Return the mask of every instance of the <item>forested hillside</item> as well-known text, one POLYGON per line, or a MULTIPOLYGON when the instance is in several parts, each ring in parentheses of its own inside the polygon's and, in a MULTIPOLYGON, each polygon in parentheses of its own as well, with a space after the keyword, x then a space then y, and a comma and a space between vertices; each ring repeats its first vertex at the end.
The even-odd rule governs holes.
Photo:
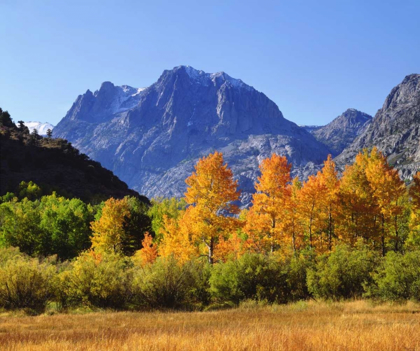
MULTIPOLYGON (((33 181, 47 193, 56 192, 91 202, 99 202, 110 197, 121 198, 125 196, 140 196, 137 192, 130 190, 126 184, 120 180, 110 171, 104 168, 97 162, 91 160, 85 155, 81 153, 65 140, 52 138, 52 133, 47 137, 41 137, 36 130, 31 133, 21 120, 16 127, 8 112, 0 110, 0 195, 10 192, 16 192, 21 182, 33 181)), ((148 202, 147 198, 141 197, 142 201, 148 202)))
POLYGON ((0 199, 0 306, 7 309, 28 308, 36 313, 42 311, 53 301, 59 309, 83 307, 91 308, 142 309, 171 308, 202 310, 238 305, 243 300, 251 299, 268 303, 285 303, 313 297, 333 300, 364 297, 385 301, 420 300, 420 172, 416 175, 409 189, 376 148, 360 153, 339 179, 332 157, 326 160, 322 170, 304 182, 290 176, 291 165, 285 157, 274 154, 262 162, 250 209, 240 211, 235 204, 240 195, 232 172, 225 163, 221 153, 216 152, 200 159, 191 175, 186 179, 187 189, 184 199, 155 199, 150 208, 134 197, 111 198, 95 207, 78 200, 52 195, 38 197, 36 184, 23 184, 19 196, 10 193, 0 199))

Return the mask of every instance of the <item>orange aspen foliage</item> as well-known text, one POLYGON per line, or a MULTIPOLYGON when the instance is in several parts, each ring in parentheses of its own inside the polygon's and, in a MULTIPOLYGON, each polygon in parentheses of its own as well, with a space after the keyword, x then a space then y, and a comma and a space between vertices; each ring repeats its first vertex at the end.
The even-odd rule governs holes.
POLYGON ((316 176, 313 175, 309 176, 308 180, 304 183, 299 193, 299 211, 301 222, 303 223, 305 230, 307 239, 310 247, 315 247, 318 252, 324 252, 326 249, 326 238, 323 237, 322 233, 323 227, 323 223, 326 217, 326 213, 323 211, 325 208, 325 200, 326 186, 321 180, 321 175, 319 171, 316 176))
POLYGON ((270 252, 273 245, 273 240, 271 236, 271 226, 272 224, 269 216, 261 214, 251 207, 251 209, 247 212, 246 217, 246 223, 244 227, 244 231, 247 236, 247 248, 249 252, 257 253, 266 254, 270 252))
POLYGON ((93 257, 95 264, 98 265, 101 261, 102 263, 103 257, 103 252, 95 252, 92 248, 87 251, 86 251, 85 255, 79 255, 80 259, 85 259, 86 255, 87 256, 93 257))
POLYGON ((298 249, 303 245, 303 239, 304 227, 303 227, 299 211, 300 193, 301 187, 302 189, 302 184, 298 178, 299 177, 295 177, 292 182, 289 186, 290 190, 290 198, 287 204, 287 212, 288 214, 286 218, 285 233, 290 238, 291 242, 291 246, 294 253, 298 249))
POLYGON ((260 165, 261 175, 255 185, 256 192, 253 196, 252 201, 252 207, 248 213, 247 220, 244 230, 255 244, 268 250, 273 252, 276 247, 280 246, 289 240, 285 237, 285 227, 287 215, 287 205, 292 191, 288 185, 291 179, 290 174, 291 164, 288 164, 286 157, 273 154, 271 158, 264 159, 260 165))
POLYGON ((329 251, 332 251, 333 242, 336 237, 334 228, 335 224, 335 217, 338 210, 338 201, 339 181, 335 164, 330 154, 327 159, 324 163, 324 166, 319 175, 320 181, 323 186, 324 193, 322 194, 324 207, 323 212, 325 213, 326 219, 325 225, 322 231, 326 234, 327 240, 327 246, 329 251))
POLYGON ((374 147, 367 159, 366 175, 373 193, 373 197, 378 209, 380 216, 380 237, 383 255, 385 255, 386 241, 387 237, 394 239, 395 243, 395 249, 398 251, 400 238, 399 236, 398 217, 402 213, 403 209, 401 198, 405 193, 405 187, 404 183, 400 178, 397 170, 393 168, 388 164, 385 156, 374 147))
POLYGON ((106 201, 102 211, 102 215, 99 220, 90 223, 93 234, 92 241, 92 248, 96 251, 101 251, 117 253, 121 253, 124 249, 122 244, 125 238, 125 232, 124 228, 126 221, 130 216, 129 204, 126 198, 120 200, 111 198, 106 201))
POLYGON ((412 206, 414 210, 420 210, 420 171, 419 171, 414 175, 413 180, 413 184, 410 189, 410 195, 412 203, 412 206))
POLYGON ((209 262, 213 264, 215 245, 220 237, 225 237, 236 230, 239 224, 237 219, 229 216, 239 213, 238 207, 232 203, 239 199, 239 192, 237 189, 237 181, 234 181, 232 172, 224 162, 222 153, 216 152, 200 159, 195 167, 195 171, 186 181, 188 187, 185 196, 185 200, 190 206, 185 213, 186 218, 184 220, 190 221, 189 225, 191 229, 192 241, 197 243, 201 242, 205 244, 209 262))
POLYGON ((221 237, 217 243, 215 252, 216 252, 215 258, 218 261, 226 262, 229 258, 238 259, 246 252, 246 243, 237 233, 233 233, 228 239, 221 237))
POLYGON ((135 261, 139 261, 140 265, 144 266, 148 264, 153 263, 156 259, 158 255, 158 251, 156 246, 153 242, 153 239, 151 235, 147 232, 146 232, 142 241, 142 249, 139 250, 135 253, 134 258, 135 261))

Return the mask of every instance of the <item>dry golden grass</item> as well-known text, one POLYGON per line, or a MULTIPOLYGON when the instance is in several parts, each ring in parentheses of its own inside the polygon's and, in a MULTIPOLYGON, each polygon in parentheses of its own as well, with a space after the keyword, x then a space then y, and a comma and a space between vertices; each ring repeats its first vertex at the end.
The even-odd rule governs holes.
POLYGON ((343 303, 307 303, 303 302, 291 305, 258 307, 249 304, 237 309, 212 312, 178 313, 134 313, 124 312, 118 313, 108 312, 79 315, 74 314, 48 315, 33 317, 0 315, 0 350, 7 350, 158 350, 329 350, 402 350, 411 351, 420 350, 420 305, 410 303, 403 306, 380 305, 375 307, 364 301, 343 303))

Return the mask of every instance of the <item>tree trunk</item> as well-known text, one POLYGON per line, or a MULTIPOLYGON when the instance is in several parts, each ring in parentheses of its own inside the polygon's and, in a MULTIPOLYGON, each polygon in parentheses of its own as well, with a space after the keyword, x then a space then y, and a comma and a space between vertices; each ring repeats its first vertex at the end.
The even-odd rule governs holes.
POLYGON ((382 256, 384 257, 386 252, 385 251, 385 229, 384 224, 385 226, 385 220, 383 215, 381 216, 382 218, 382 235, 381 239, 382 243, 382 256))
POLYGON ((328 243, 328 248, 330 252, 332 249, 332 218, 331 211, 331 207, 330 205, 329 212, 329 226, 328 243))
POLYGON ((395 251, 398 252, 399 248, 399 239, 398 222, 398 217, 396 214, 394 219, 395 235, 395 251))
POLYGON ((210 240, 210 244, 208 246, 208 260, 210 264, 213 264, 214 262, 213 258, 214 250, 214 240, 212 237, 210 240))

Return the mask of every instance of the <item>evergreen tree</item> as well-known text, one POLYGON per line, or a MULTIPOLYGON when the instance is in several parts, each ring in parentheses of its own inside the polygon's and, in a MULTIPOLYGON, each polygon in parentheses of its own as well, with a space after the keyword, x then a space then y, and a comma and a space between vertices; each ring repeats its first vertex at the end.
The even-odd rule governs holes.
POLYGON ((20 131, 24 134, 29 134, 29 130, 27 126, 23 123, 25 122, 21 120, 22 121, 18 121, 18 130, 20 131))
POLYGON ((16 128, 16 127, 11 118, 10 114, 6 111, 3 111, 0 107, 0 126, 2 126, 10 128, 16 128))

